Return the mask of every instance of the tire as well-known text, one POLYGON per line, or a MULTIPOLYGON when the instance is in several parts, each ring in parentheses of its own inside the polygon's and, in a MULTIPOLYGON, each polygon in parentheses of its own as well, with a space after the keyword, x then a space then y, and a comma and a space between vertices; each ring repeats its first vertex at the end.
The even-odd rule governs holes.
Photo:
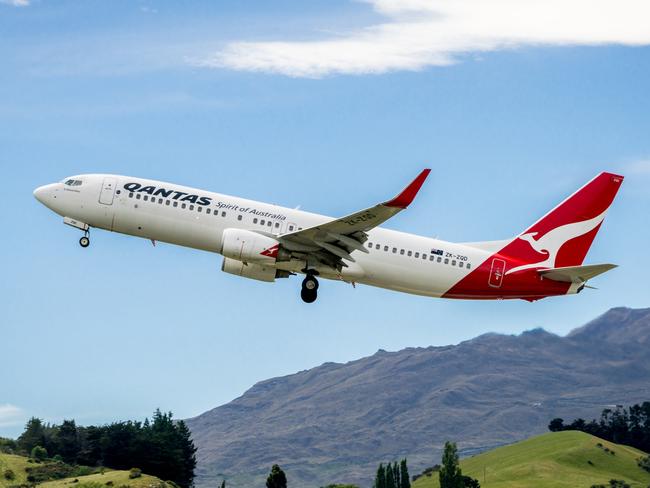
POLYGON ((85 237, 81 237, 79 241, 80 246, 84 248, 88 247, 90 243, 90 241, 88 237, 84 236, 85 237))
POLYGON ((318 290, 319 284, 317 280, 314 276, 310 275, 309 275, 303 280, 302 285, 303 290, 313 291, 315 292, 318 290))
POLYGON ((303 288, 301 291, 301 296, 302 300, 306 303, 313 303, 317 298, 317 294, 316 290, 310 290, 303 288))

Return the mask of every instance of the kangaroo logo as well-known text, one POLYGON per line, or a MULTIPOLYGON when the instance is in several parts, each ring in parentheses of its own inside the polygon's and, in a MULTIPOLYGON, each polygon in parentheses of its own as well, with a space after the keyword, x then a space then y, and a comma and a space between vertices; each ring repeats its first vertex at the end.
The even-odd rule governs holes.
POLYGON ((583 235, 595 229, 604 219, 606 212, 605 211, 592 219, 563 225, 551 230, 538 239, 534 239, 538 232, 534 232, 522 234, 517 238, 528 242, 533 249, 538 253, 548 255, 545 260, 516 267, 507 271, 506 275, 519 271, 532 268, 554 268, 557 255, 562 246, 570 240, 583 235))

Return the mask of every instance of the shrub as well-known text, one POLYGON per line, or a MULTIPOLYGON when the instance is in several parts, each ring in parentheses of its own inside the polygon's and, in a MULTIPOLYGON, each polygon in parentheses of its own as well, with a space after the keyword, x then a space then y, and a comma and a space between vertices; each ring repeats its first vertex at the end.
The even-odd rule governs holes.
POLYGON ((138 468, 131 468, 130 472, 129 473, 129 478, 132 479, 138 478, 141 477, 142 473, 142 471, 138 468))
POLYGON ((113 481, 109 481, 111 480, 108 481, 104 484, 107 486, 113 486, 114 482, 113 484, 113 481))
POLYGON ((11 481, 15 479, 15 474, 13 470, 9 469, 5 469, 4 474, 3 472, 4 479, 11 481))
POLYGON ((643 458, 639 458, 637 462, 639 467, 644 470, 650 472, 650 456, 648 456, 643 458))
POLYGON ((38 462, 42 461, 46 459, 48 455, 47 450, 41 446, 36 446, 32 449, 31 454, 31 458, 32 458, 38 462))

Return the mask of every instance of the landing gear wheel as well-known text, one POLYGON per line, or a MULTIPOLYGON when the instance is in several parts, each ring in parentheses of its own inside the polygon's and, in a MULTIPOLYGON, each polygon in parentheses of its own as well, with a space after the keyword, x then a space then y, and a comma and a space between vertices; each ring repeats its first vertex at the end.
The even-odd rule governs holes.
POLYGON ((317 298, 317 292, 319 285, 318 281, 313 274, 309 273, 303 281, 302 283, 301 296, 302 300, 306 303, 313 303, 317 298))
POLYGON ((301 289, 301 296, 302 300, 306 303, 313 303, 317 298, 317 292, 314 290, 301 289))
POLYGON ((308 275, 303 281, 302 284, 302 288, 311 291, 317 291, 319 284, 316 278, 312 275, 308 275))
POLYGON ((79 243, 81 247, 85 248, 89 246, 90 242, 89 237, 85 236, 84 236, 80 238, 79 243))

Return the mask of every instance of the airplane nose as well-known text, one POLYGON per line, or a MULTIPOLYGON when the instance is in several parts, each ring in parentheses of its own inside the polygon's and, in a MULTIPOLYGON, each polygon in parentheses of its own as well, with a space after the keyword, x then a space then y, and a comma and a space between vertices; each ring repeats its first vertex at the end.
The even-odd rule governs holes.
POLYGON ((45 185, 39 187, 34 190, 33 194, 36 199, 41 203, 45 203, 45 198, 47 191, 47 186, 49 185, 45 185))

